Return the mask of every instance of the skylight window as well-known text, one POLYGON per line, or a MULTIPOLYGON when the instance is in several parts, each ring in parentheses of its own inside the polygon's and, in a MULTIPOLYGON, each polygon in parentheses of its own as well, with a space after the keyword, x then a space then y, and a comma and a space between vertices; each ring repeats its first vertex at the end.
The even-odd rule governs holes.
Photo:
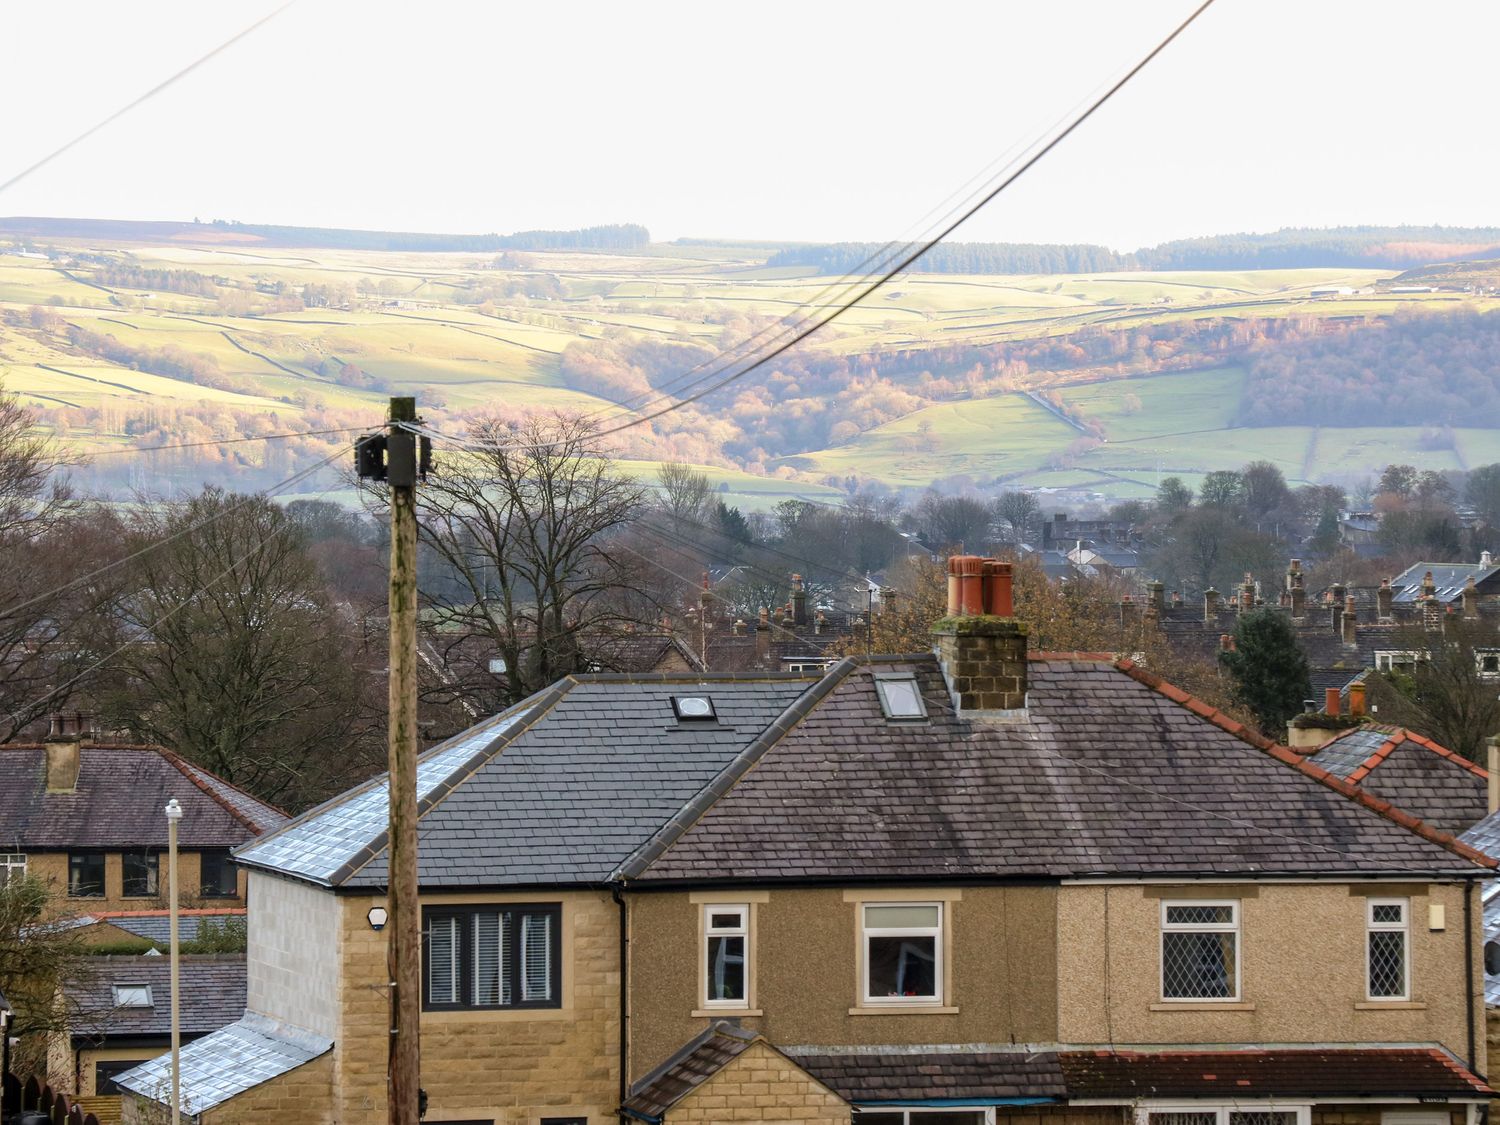
POLYGON ((125 984, 127 985, 115 984, 112 988, 114 1006, 118 1008, 146 1008, 153 1007, 153 1000, 151 987, 147 985, 125 984))
POLYGON ((915 676, 910 674, 876 676, 875 683, 883 714, 889 719, 918 719, 926 717, 925 705, 915 676))
POLYGON ((679 721, 707 722, 716 721, 716 713, 712 699, 707 696, 673 696, 672 702, 675 715, 679 721))

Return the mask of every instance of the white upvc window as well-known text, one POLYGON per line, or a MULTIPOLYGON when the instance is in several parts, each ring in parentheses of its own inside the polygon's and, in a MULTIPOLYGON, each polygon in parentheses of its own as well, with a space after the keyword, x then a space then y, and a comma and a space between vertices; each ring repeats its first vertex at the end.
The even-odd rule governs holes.
POLYGON ((1145 1103, 1135 1108, 1135 1125, 1310 1125, 1311 1106, 1307 1104, 1290 1104, 1268 1101, 1237 1101, 1229 1104, 1197 1103, 1145 1103))
MULTIPOLYGON (((1234 900, 1183 900, 1161 902, 1161 996, 1164 1001, 1191 1002, 1237 1002, 1240 998, 1240 903, 1234 900)), ((1175 1125, 1194 1125, 1190 1121, 1175 1125)))
POLYGON ((1476 670, 1479 676, 1484 679, 1495 679, 1500 678, 1500 649, 1488 648, 1474 650, 1476 670))
POLYGON ((995 1125, 997 1111, 992 1107, 944 1106, 940 1108, 923 1108, 907 1109, 872 1106, 864 1108, 856 1108, 853 1118, 854 1125, 926 1125, 930 1122, 936 1122, 940 1125, 995 1125))
POLYGON ((1410 902, 1404 898, 1369 898, 1366 903, 1366 964, 1367 996, 1369 1000, 1405 1001, 1410 999, 1410 947, 1409 932, 1410 902))
POLYGON ((0 887, 14 879, 18 880, 24 878, 27 872, 27 855, 20 853, 0 853, 0 887))
POLYGON ((1413 672, 1418 662, 1426 662, 1430 660, 1430 654, 1417 650, 1380 650, 1375 653, 1375 666, 1378 671, 1386 672, 1397 671, 1409 674, 1413 672))
POLYGON ((726 904, 710 903, 703 905, 704 961, 703 978, 705 983, 704 1008, 744 1009, 749 1006, 750 908, 747 904, 726 904))
POLYGON ((864 951, 864 1004, 869 1005, 932 1005, 942 1002, 943 968, 943 904, 939 902, 870 902, 862 905, 862 920, 864 951))

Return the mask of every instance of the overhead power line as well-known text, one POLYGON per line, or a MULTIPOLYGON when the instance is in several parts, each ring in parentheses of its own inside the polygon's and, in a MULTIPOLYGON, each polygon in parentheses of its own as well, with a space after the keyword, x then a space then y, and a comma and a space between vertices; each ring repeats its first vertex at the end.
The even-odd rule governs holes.
POLYGON ((242 30, 190 64, 103 119, 68 142, 0 184, 0 193, 8 190, 112 123, 162 92, 278 16, 297 1, 288 1, 242 30))
POLYGON ((357 426, 284 433, 280 433, 192 442, 83 451, 88 458, 107 456, 222 446, 243 443, 279 440, 302 437, 337 435, 367 431, 377 427, 369 426, 357 426))

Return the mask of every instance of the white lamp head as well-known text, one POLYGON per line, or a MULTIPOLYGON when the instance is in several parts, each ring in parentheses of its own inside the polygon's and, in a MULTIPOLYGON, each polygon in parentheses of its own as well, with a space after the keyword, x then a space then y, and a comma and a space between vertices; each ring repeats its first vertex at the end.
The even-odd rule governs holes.
POLYGON ((166 818, 170 821, 180 820, 182 816, 182 809, 177 799, 172 797, 165 807, 165 812, 166 818))

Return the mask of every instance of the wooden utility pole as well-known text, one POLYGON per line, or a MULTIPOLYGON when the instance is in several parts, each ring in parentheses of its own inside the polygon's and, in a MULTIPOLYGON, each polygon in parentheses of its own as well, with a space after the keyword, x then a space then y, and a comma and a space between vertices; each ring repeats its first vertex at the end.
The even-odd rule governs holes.
POLYGON ((390 491, 391 531, 389 602, 389 721, 388 966, 391 989, 388 1097, 390 1125, 419 1125, 421 970, 421 913, 418 894, 416 762, 417 754, 417 521, 415 509, 415 487, 426 466, 428 442, 406 426, 417 422, 414 398, 391 398, 383 458, 358 455, 361 476, 372 463, 379 471, 370 474, 388 480, 390 491))

